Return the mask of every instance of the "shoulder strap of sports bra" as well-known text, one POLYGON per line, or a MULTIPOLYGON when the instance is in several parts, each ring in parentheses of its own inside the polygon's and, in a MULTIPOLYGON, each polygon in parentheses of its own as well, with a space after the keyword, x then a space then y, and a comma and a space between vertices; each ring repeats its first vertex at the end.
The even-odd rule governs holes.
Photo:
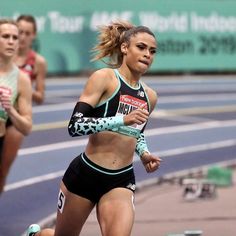
POLYGON ((121 76, 118 70, 116 69, 114 69, 115 74, 118 79, 121 80, 121 76))

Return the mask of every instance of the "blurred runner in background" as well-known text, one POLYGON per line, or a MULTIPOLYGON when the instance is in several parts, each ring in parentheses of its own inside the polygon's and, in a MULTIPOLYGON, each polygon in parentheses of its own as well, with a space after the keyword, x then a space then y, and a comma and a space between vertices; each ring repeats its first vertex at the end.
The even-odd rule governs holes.
POLYGON ((6 154, 6 150, 14 149, 14 136, 12 139, 6 138, 7 134, 7 122, 11 120, 11 127, 15 129, 22 137, 30 133, 32 126, 32 88, 28 76, 17 67, 14 62, 14 58, 17 52, 19 44, 19 30, 15 21, 2 19, 0 22, 0 193, 2 192, 8 172, 12 162, 6 154))
MULTIPOLYGON (((14 58, 16 64, 23 72, 27 74, 31 82, 32 88, 32 101, 36 104, 42 104, 44 100, 45 82, 45 78, 47 71, 47 64, 45 59, 40 55, 32 49, 32 45, 37 35, 37 27, 36 22, 34 17, 30 15, 21 15, 17 18, 17 22, 19 30, 19 47, 17 53, 14 58)), ((4 148, 2 153, 3 165, 2 167, 3 171, 1 179, 1 190, 12 165, 16 157, 22 143, 24 136, 21 132, 20 133, 12 123, 10 117, 7 121, 7 127, 5 135, 3 144, 4 148), (11 143, 11 145, 8 144, 11 143)))

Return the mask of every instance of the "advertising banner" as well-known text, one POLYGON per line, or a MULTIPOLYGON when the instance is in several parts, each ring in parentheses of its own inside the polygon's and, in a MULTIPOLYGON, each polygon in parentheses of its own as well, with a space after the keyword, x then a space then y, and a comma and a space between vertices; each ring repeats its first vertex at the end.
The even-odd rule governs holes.
POLYGON ((36 49, 48 60, 48 65, 49 73, 75 73, 83 71, 95 69, 101 66, 101 62, 90 62, 91 56, 90 51, 96 42, 97 28, 100 25, 107 24, 113 20, 121 19, 130 21, 136 25, 144 25, 149 27, 155 33, 158 43, 158 48, 156 57, 150 71, 154 73, 159 72, 199 72, 236 71, 236 0, 230 0, 149 0, 145 2, 138 0, 132 0, 128 1, 122 0, 115 2, 107 0, 99 1, 101 0, 66 0, 49 1, 43 0, 39 1, 25 0, 22 1, 14 0, 0 2, 0 18, 15 18, 21 14, 32 14, 37 19, 38 33, 38 37, 35 43, 36 49))

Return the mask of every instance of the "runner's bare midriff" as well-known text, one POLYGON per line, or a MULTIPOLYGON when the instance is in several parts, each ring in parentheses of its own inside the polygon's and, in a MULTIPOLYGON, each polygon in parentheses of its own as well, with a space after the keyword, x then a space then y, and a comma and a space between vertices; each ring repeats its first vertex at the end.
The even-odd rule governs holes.
POLYGON ((112 169, 119 169, 127 166, 131 164, 133 160, 133 155, 134 155, 133 151, 135 147, 136 143, 136 138, 109 131, 105 131, 96 134, 90 135, 88 144, 85 151, 89 159, 95 163, 105 168, 112 169))

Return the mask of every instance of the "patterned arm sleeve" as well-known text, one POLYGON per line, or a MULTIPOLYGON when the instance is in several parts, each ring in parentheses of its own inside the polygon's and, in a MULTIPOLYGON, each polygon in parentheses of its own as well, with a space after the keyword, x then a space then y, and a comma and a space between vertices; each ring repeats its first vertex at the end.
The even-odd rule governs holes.
POLYGON ((124 125, 123 117, 121 116, 114 117, 100 118, 85 117, 81 117, 81 113, 74 113, 71 118, 68 127, 68 131, 71 137, 79 136, 93 134, 98 132, 112 130, 116 129, 121 126, 124 125))
POLYGON ((146 152, 150 153, 148 149, 145 137, 143 132, 141 132, 137 140, 136 148, 135 151, 140 158, 141 158, 144 152, 146 152))

